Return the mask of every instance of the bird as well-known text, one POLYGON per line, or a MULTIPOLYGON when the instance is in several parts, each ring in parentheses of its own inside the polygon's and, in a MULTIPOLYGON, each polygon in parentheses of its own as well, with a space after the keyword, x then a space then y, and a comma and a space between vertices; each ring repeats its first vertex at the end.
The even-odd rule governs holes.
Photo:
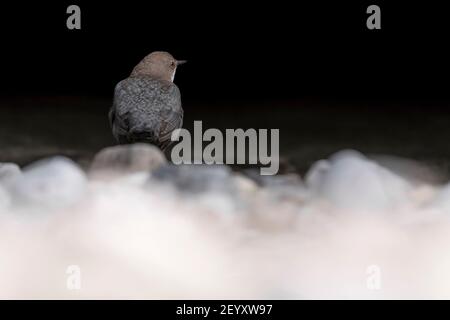
POLYGON ((182 127, 184 114, 181 102, 180 90, 174 83, 175 74, 178 66, 184 64, 187 60, 176 60, 170 53, 163 51, 155 51, 144 57, 134 68, 128 78, 121 81, 115 87, 112 107, 109 112, 109 120, 113 135, 119 144, 148 143, 155 145, 164 152, 172 143, 171 136, 173 131, 182 127))

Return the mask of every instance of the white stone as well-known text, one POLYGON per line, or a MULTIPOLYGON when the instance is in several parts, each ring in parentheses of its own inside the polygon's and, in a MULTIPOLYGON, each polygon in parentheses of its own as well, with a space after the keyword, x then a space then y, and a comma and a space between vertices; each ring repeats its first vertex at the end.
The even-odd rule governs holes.
POLYGON ((54 207, 59 207, 76 204, 85 194, 87 185, 86 176, 79 166, 69 159, 62 157, 55 157, 38 161, 25 168, 24 168, 22 177, 18 181, 13 188, 15 199, 20 204, 25 204, 29 203, 54 207))
POLYGON ((322 160, 312 167, 306 177, 306 183, 310 191, 313 198, 321 197, 337 208, 352 209, 364 209, 371 210, 392 208, 394 206, 407 201, 408 194, 411 190, 411 186, 403 179, 399 176, 365 157, 361 154, 355 151, 339 151, 327 161, 322 160))

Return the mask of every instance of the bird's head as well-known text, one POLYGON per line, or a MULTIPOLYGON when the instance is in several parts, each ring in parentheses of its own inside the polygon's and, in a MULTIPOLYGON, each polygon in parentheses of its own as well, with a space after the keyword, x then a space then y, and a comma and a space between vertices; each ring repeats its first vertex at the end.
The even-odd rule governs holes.
POLYGON ((176 70, 178 66, 187 62, 183 60, 176 60, 172 55, 167 52, 159 51, 155 51, 145 57, 132 71, 131 76, 150 76, 156 79, 164 80, 173 82, 175 75, 176 70))

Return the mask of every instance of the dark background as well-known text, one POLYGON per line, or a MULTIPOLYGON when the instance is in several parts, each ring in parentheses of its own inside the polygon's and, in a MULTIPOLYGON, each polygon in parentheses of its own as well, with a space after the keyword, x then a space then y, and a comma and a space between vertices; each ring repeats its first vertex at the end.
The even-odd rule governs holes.
POLYGON ((194 120, 204 120, 204 127, 233 128, 280 128, 281 153, 304 172, 314 161, 342 149, 353 148, 368 154, 388 154, 412 158, 447 169, 450 156, 450 114, 448 76, 450 70, 448 41, 450 28, 447 9, 441 2, 373 1, 353 2, 317 1, 312 4, 296 1, 223 1, 193 2, 152 1, 98 2, 76 1, 4 3, 0 8, 1 57, 0 62, 0 161, 15 161, 23 165, 47 155, 63 154, 86 164, 100 148, 113 144, 106 116, 116 83, 129 75, 133 67, 146 55, 155 50, 167 50, 179 59, 187 59, 189 63, 179 68, 175 81, 181 90, 185 113, 185 127, 190 128, 194 120), (82 30, 67 30, 66 25, 66 9, 71 3, 81 6, 82 30), (366 7, 374 3, 381 7, 382 30, 367 30, 366 25, 366 7))
POLYGON ((183 90, 183 95, 187 100, 258 99, 318 98, 367 99, 449 99, 446 80, 450 70, 448 38, 449 25, 446 8, 442 4, 426 2, 421 3, 366 1, 351 3, 331 1, 316 1, 314 5, 299 1, 278 1, 265 3, 261 1, 217 1, 199 2, 145 1, 97 2, 76 0, 51 4, 39 1, 2 5, 0 18, 2 43, 1 76, 1 93, 6 94, 50 94, 62 94, 110 96, 116 82, 128 76, 134 65, 153 50, 167 50, 180 59, 189 59, 189 64, 180 69, 176 81, 183 90), (382 30, 370 30, 366 28, 366 6, 376 3, 382 8, 382 30), (82 12, 82 30, 67 30, 66 25, 66 7, 71 4, 79 4, 82 12))

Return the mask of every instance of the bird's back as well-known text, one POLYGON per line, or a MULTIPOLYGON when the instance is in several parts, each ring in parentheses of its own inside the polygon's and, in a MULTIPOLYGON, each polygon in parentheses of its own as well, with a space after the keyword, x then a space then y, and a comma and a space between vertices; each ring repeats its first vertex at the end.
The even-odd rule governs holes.
POLYGON ((178 87, 173 83, 169 81, 157 80, 147 76, 137 76, 128 78, 118 83, 115 89, 114 102, 110 112, 110 120, 114 135, 119 143, 148 142, 164 148, 170 142, 170 138, 172 131, 182 126, 183 113, 180 94, 178 87))

